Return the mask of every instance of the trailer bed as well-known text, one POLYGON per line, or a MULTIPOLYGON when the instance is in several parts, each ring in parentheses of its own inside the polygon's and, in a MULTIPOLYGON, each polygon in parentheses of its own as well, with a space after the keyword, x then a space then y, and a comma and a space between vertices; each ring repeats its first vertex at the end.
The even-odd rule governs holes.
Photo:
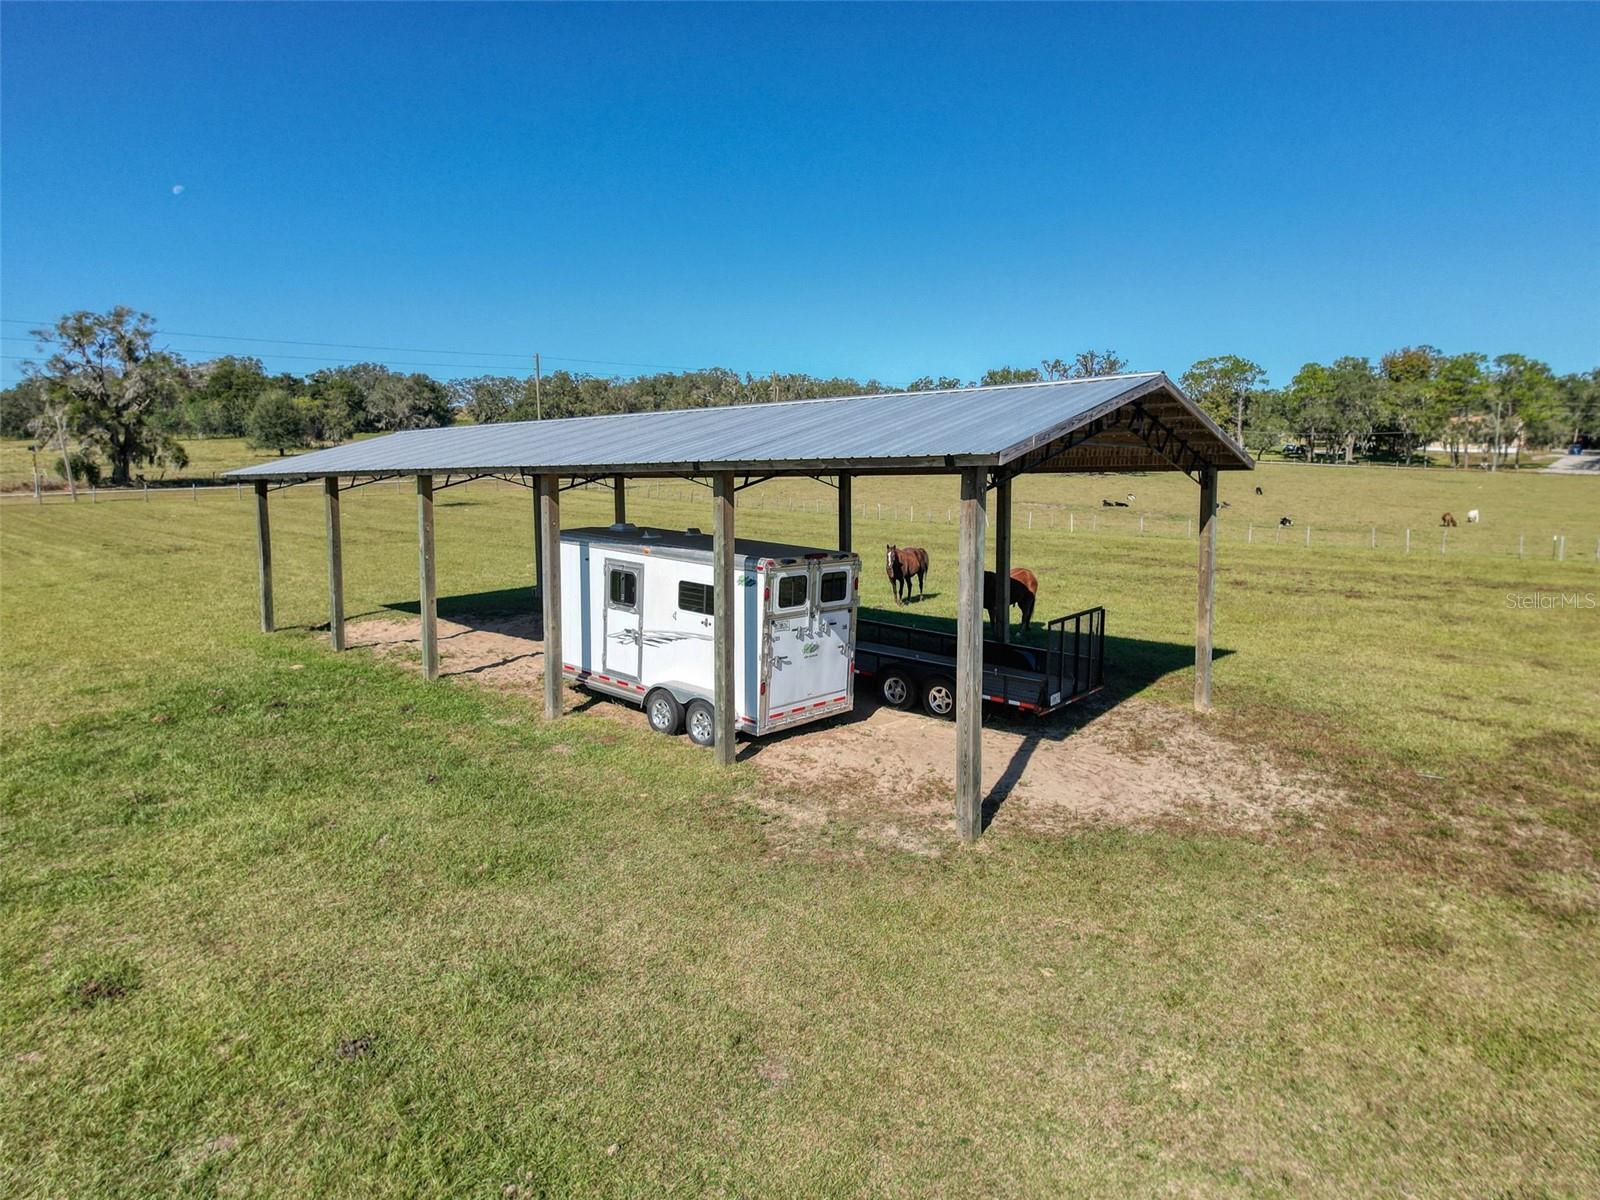
MULTIPOLYGON (((1008 644, 986 639, 983 644, 983 699, 1039 714, 1048 714, 1103 687, 1104 607, 1094 607, 1046 622, 1044 646, 1008 644)), ((955 679, 956 634, 861 616, 858 621, 855 667, 858 674, 876 677, 896 667, 922 686, 940 678, 955 679)))

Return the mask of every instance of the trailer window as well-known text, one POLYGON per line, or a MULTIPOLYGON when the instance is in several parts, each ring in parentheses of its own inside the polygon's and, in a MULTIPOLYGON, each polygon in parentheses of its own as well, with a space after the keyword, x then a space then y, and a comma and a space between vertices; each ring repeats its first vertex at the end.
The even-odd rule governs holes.
POLYGON ((825 571, 821 577, 819 596, 821 604, 837 603, 848 599, 848 572, 844 570, 825 571))
POLYGON ((609 576, 609 597, 611 606, 631 610, 636 607, 637 574, 632 571, 613 568, 609 576))
POLYGON ((808 576, 803 574, 793 574, 779 577, 777 605, 780 609, 786 609, 804 606, 807 602, 808 588, 808 576))
POLYGON ((714 613, 714 590, 712 585, 680 580, 678 587, 678 606, 680 610, 692 613, 709 615, 714 613))

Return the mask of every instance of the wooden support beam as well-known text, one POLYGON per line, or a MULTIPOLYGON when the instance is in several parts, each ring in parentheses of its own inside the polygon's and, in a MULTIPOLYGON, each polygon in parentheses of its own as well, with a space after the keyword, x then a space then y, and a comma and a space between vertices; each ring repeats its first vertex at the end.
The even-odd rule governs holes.
POLYGON ((1213 650, 1213 623, 1215 576, 1217 489, 1217 470, 1207 466, 1200 474, 1200 506, 1198 538, 1196 627, 1195 632, 1195 679, 1194 708, 1201 713, 1211 708, 1211 678, 1213 650))
POLYGON ((956 673, 956 745, 955 817, 958 834, 964 842, 976 840, 982 828, 981 750, 984 538, 986 530, 986 492, 983 468, 968 468, 962 471, 961 486, 956 673))
POLYGON ((535 477, 535 482, 532 492, 534 538, 534 591, 536 599, 543 595, 543 553, 544 539, 541 515, 541 493, 538 483, 539 477, 535 477))
POLYGON ((330 643, 333 650, 340 651, 345 648, 345 621, 340 510, 340 491, 337 477, 326 477, 324 481, 327 539, 330 643))
POLYGON ((733 567, 735 539, 734 510, 734 476, 730 471, 713 474, 714 685, 715 753, 719 764, 730 765, 735 761, 735 720, 737 703, 734 683, 736 602, 733 567))
POLYGON ((840 473, 837 478, 838 534, 838 549, 847 552, 852 551, 852 476, 848 473, 840 473))
POLYGON ((264 481, 257 481, 254 486, 256 501, 256 523, 258 554, 259 597, 261 628, 263 633, 271 633, 274 628, 271 546, 268 510, 268 484, 264 481))
POLYGON ((997 641, 1007 645, 1011 639, 1010 597, 1012 560, 1012 482, 1007 477, 995 485, 995 497, 997 508, 995 543, 995 571, 998 595, 999 623, 995 632, 997 641))
POLYGON ((544 714, 547 719, 555 719, 562 714, 564 704, 560 530, 560 477, 553 474, 542 474, 538 477, 539 539, 544 547, 540 585, 543 612, 544 696, 544 714))
POLYGON ((437 604, 435 566, 433 476, 426 473, 416 475, 418 511, 421 641, 424 676, 429 680, 437 679, 439 672, 439 659, 437 641, 437 604))
POLYGON ((626 508, 626 479, 625 475, 617 474, 613 478, 614 523, 621 525, 627 523, 626 508))

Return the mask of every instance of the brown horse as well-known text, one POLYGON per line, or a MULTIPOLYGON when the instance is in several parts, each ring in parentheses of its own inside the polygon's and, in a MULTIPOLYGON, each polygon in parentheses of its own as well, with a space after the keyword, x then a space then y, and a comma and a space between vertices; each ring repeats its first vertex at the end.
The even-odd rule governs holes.
POLYGON ((902 584, 904 589, 904 602, 910 602, 913 577, 917 582, 919 595, 925 596, 925 576, 929 568, 929 557, 926 549, 915 547, 900 548, 893 545, 886 545, 886 572, 894 589, 896 604, 902 603, 902 584))
MULTIPOLYGON (((1038 591, 1038 580, 1032 572, 1024 568, 1015 568, 1010 571, 1009 601, 1021 610, 1021 629, 1026 631, 1030 626, 1038 591)), ((985 571, 983 604, 991 625, 997 629, 1000 624, 997 577, 993 571, 985 571)), ((1009 620, 1009 604, 1004 615, 1009 620)))

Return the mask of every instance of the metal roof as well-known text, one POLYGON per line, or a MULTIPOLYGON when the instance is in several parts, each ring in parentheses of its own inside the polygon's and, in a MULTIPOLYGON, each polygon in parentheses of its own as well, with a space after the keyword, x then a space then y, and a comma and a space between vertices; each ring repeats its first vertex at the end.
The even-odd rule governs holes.
POLYGON ((1089 462, 1119 463, 1101 469, 1188 469, 1152 448, 1148 435, 1104 428, 1107 416, 1135 403, 1187 450, 1191 461, 1223 469, 1249 469, 1249 458, 1161 372, 1027 384, 830 398, 750 405, 696 408, 403 431, 231 471, 229 479, 294 480, 326 476, 471 472, 516 472, 573 474, 708 472, 718 470, 801 473, 836 471, 946 470, 966 466, 1001 466, 1031 452, 1036 463, 1049 446, 1085 427, 1106 434, 1097 442, 1082 438, 1077 466, 1043 464, 1043 469, 1093 469, 1089 462))

